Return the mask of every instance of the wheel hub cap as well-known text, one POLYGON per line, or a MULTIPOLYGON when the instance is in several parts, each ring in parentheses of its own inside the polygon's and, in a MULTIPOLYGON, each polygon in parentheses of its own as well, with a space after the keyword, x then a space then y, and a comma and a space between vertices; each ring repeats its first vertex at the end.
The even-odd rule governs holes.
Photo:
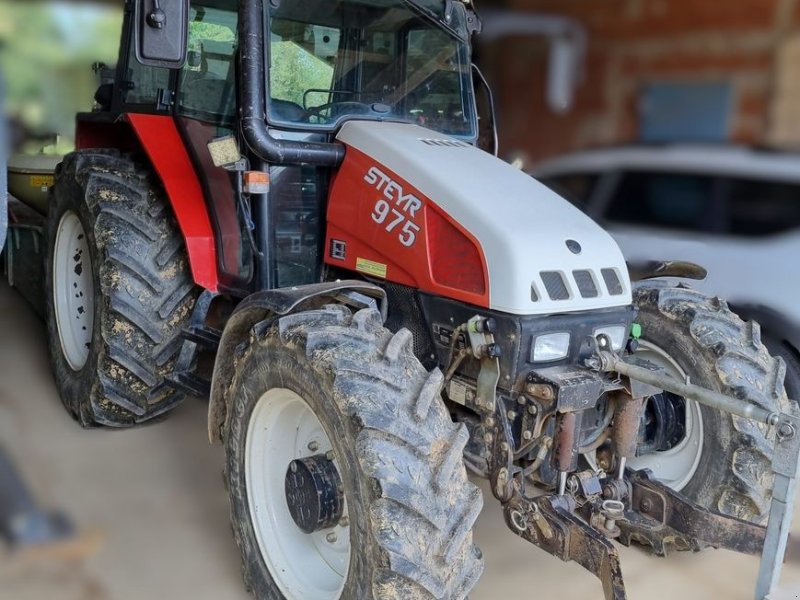
POLYGON ((284 597, 294 599, 341 600, 351 556, 348 497, 339 489, 341 463, 333 449, 331 441, 316 414, 302 397, 289 389, 275 388, 264 393, 254 407, 249 421, 245 444, 245 473, 249 513, 260 553, 271 575, 284 597))
MULTIPOLYGON (((696 472, 703 452, 704 440, 704 425, 699 403, 675 397, 664 395, 649 404, 645 422, 645 442, 636 458, 629 459, 628 466, 634 470, 647 469, 652 471, 656 479, 675 490, 680 491, 691 481, 696 472), (647 417, 651 418, 649 437, 647 417), (659 416, 652 412, 663 408, 659 416), (660 419, 660 424, 652 419, 660 419)), ((665 369, 678 380, 686 380, 686 374, 674 359, 664 350, 652 343, 642 340, 636 355, 665 369)))
POLYGON ((344 499, 340 475, 333 462, 323 454, 292 461, 287 469, 285 481, 285 489, 287 504, 292 517, 299 528, 307 534, 333 527, 339 523, 343 514, 344 499))

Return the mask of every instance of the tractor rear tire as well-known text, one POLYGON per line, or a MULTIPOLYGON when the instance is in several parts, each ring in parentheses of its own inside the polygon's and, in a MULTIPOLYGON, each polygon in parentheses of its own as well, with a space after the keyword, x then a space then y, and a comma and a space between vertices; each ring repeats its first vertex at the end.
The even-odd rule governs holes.
MULTIPOLYGON (((731 311, 723 300, 709 297, 685 287, 652 287, 639 287, 634 294, 634 302, 639 312, 636 320, 642 327, 641 348, 655 358, 662 354, 677 367, 677 376, 688 376, 693 383, 734 397, 746 399, 770 411, 782 410, 789 405, 784 389, 784 361, 771 357, 763 344, 758 323, 743 321, 731 311)), ((700 453, 696 456, 693 471, 687 471, 688 482, 680 486, 681 493, 703 507, 750 522, 764 523, 768 515, 772 490, 771 462, 773 453, 774 437, 766 426, 686 401, 685 412, 700 411, 693 428, 700 426, 700 453)), ((667 454, 660 458, 654 453, 641 458, 654 465, 666 464, 667 454)), ((655 477, 659 478, 659 467, 651 467, 655 477)), ((633 460, 630 468, 641 468, 633 460)))
POLYGON ((226 399, 231 403, 226 437, 226 472, 234 536, 242 554, 245 583, 259 600, 325 600, 334 599, 385 600, 414 599, 459 600, 466 597, 483 571, 482 556, 472 540, 472 527, 482 507, 482 491, 468 480, 462 456, 468 436, 465 426, 452 421, 441 398, 442 374, 438 369, 428 373, 413 354, 412 334, 404 328, 394 335, 383 327, 378 310, 365 309, 353 314, 344 306, 330 305, 323 308, 264 321, 252 327, 249 339, 237 348, 237 367, 226 399), (348 522, 305 535, 291 519, 283 481, 290 462, 316 452, 331 458, 339 471, 348 522), (307 416, 286 421, 260 419, 277 402, 287 402, 307 416), (315 551, 324 556, 337 548, 341 551, 339 568, 328 573, 327 588, 319 582, 326 563, 316 561, 315 551), (312 442, 302 435, 316 418, 318 430, 312 442), (314 550, 330 541, 331 549, 314 550))
POLYGON ((45 302, 51 366, 64 406, 83 427, 98 425, 118 427, 132 426, 168 412, 182 400, 184 396, 165 384, 165 376, 172 372, 182 345, 181 328, 189 321, 198 293, 190 272, 183 241, 160 185, 130 158, 113 151, 83 150, 67 155, 58 168, 47 223, 46 284, 45 302))

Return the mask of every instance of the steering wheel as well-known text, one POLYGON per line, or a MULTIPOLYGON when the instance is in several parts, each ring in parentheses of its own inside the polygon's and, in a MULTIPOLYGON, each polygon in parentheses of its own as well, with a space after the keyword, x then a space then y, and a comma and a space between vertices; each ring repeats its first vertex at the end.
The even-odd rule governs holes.
POLYGON ((355 108, 359 109, 358 114, 365 114, 372 111, 372 104, 356 101, 333 101, 318 106, 309 108, 305 110, 304 119, 309 120, 313 117, 316 117, 320 123, 329 123, 333 118, 324 116, 320 112, 333 107, 339 107, 340 109, 355 108))

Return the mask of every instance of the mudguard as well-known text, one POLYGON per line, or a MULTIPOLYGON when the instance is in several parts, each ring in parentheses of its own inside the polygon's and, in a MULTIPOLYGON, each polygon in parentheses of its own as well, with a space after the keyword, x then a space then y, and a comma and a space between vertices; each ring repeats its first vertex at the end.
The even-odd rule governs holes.
POLYGON ((340 303, 356 308, 364 308, 373 304, 378 304, 385 321, 387 308, 385 291, 377 285, 357 280, 344 280, 257 292, 249 296, 238 305, 227 322, 220 341, 212 379, 209 407, 208 427, 209 439, 212 444, 220 443, 227 423, 227 404, 225 393, 233 377, 234 369, 235 349, 249 333, 253 325, 269 318, 309 309, 328 303, 340 303))

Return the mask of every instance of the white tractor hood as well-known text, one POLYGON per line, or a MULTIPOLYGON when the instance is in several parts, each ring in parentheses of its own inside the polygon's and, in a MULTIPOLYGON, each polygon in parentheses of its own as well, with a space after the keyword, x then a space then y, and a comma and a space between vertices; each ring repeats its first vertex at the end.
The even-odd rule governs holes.
POLYGON ((337 137, 341 142, 362 152, 413 186, 471 233, 480 243, 488 268, 490 308, 513 314, 551 314, 623 306, 631 303, 631 287, 624 258, 615 241, 600 227, 567 201, 536 180, 505 162, 466 143, 412 124, 351 121, 343 126, 337 137), (548 293, 547 281, 559 276, 541 273, 559 272, 567 289, 548 293), (609 286, 605 276, 615 273, 618 284, 609 286), (583 282, 584 293, 578 288, 583 282))

